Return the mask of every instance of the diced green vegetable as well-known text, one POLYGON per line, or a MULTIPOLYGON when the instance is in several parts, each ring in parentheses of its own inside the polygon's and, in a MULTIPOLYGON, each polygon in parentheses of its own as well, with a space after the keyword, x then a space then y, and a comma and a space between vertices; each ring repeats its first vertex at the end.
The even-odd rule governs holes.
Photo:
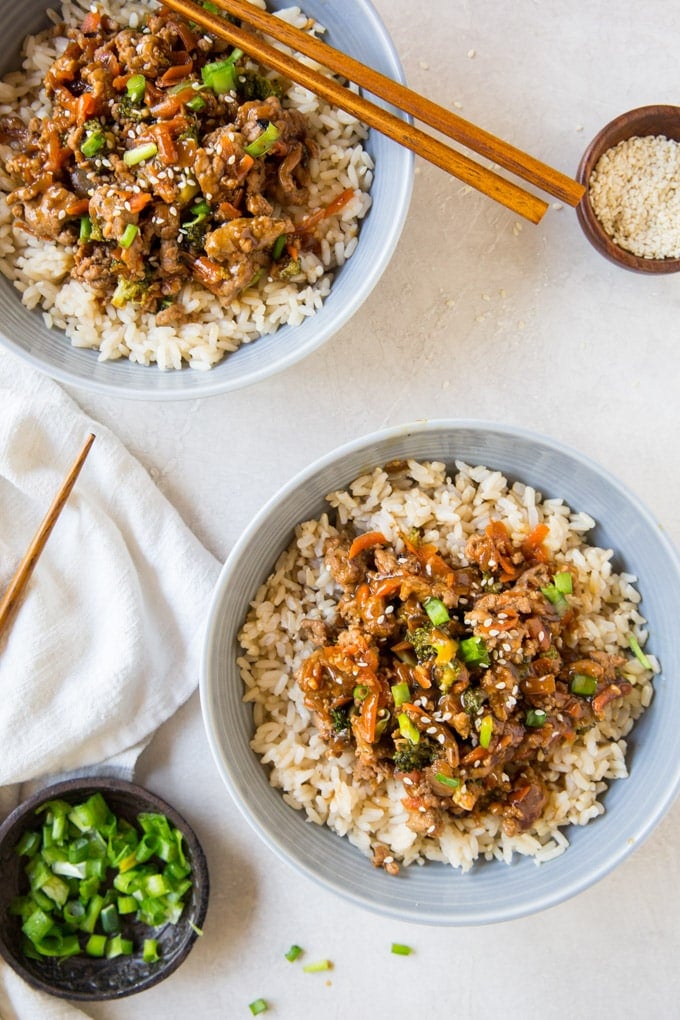
POLYGON ((84 243, 90 240, 92 236, 92 222, 89 215, 83 215, 80 220, 79 240, 84 243))
POLYGON ((475 635, 460 641, 458 654, 463 662, 467 665, 473 665, 484 666, 489 665, 490 661, 488 651, 484 641, 482 637, 475 635))
POLYGON ((391 690, 394 701, 395 707, 399 707, 404 703, 409 701, 410 695, 409 685, 404 680, 392 686, 391 690))
POLYGON ((364 701, 368 695, 369 691, 366 685, 358 684, 353 689, 353 697, 358 701, 364 701))
POLYGON ((193 97, 185 104, 188 109, 192 110, 192 112, 197 113, 203 110, 207 105, 204 99, 198 94, 193 97))
POLYGON ((124 162, 128 167, 132 167, 155 157, 158 152, 158 146, 153 142, 147 142, 125 151, 123 157, 124 162))
POLYGON ((544 586, 540 589, 545 598, 551 603, 560 617, 564 616, 569 608, 569 604, 563 592, 554 584, 544 586))
POLYGON ((460 778, 448 776, 443 773, 437 772, 435 777, 438 782, 452 789, 456 789, 460 787, 460 778))
POLYGON ((262 1014, 268 1010, 268 1005, 266 1001, 262 998, 258 998, 249 1004, 249 1008, 252 1015, 256 1016, 262 1014))
POLYGON ((406 713, 400 713, 398 717, 398 724, 401 735, 407 739, 412 744, 418 744, 420 740, 420 733, 418 729, 406 713))
POLYGON ((146 938, 144 941, 142 955, 143 961, 148 964, 157 962, 161 959, 158 949, 158 941, 154 938, 146 938))
POLYGON ((274 123, 270 121, 260 135, 252 142, 243 149, 245 153, 254 158, 260 158, 266 154, 273 146, 280 136, 280 132, 274 123))
POLYGON ((144 98, 146 87, 146 77, 142 74, 133 74, 128 80, 126 86, 126 92, 131 101, 136 104, 140 104, 144 98))
POLYGON ((530 709, 526 712, 525 721, 527 726, 535 728, 539 728, 543 726, 547 720, 547 715, 545 711, 541 709, 530 709))
POLYGON ((243 54, 242 50, 234 49, 229 57, 224 60, 208 63, 201 69, 201 74, 204 85, 219 95, 236 90, 236 71, 235 64, 243 54))
POLYGON ((103 128, 99 121, 94 120, 92 121, 87 121, 84 126, 84 137, 80 147, 81 152, 86 158, 90 158, 94 156, 104 148, 105 142, 105 136, 103 128))
POLYGON ((491 738, 493 733, 494 723, 492 715, 487 714, 481 718, 479 733, 479 742, 481 747, 486 749, 490 746, 491 738))
POLYGON ((119 240, 120 246, 125 249, 129 248, 133 243, 139 232, 139 228, 136 224, 131 223, 127 224, 123 233, 119 240))
POLYGON ((635 656, 644 669, 652 669, 652 664, 642 650, 640 645, 635 635, 631 632, 628 636, 628 643, 635 656))
POLYGON ((293 943, 288 951, 284 954, 287 960, 293 962, 299 958, 303 951, 301 947, 293 943))
POLYGON ((597 679, 589 675, 576 673, 573 677, 570 684, 570 689, 572 693, 583 696, 591 696, 597 691, 597 679))
POLYGON ((182 833, 161 813, 141 813, 137 819, 139 830, 130 822, 115 815, 100 792, 74 805, 57 799, 43 804, 36 812, 42 822, 40 829, 26 831, 14 849, 23 860, 30 891, 13 899, 9 913, 21 919, 25 953, 33 958, 47 956, 59 958, 84 953, 91 956, 112 958, 133 953, 135 944, 122 927, 132 920, 156 926, 177 922, 182 914, 186 897, 192 887, 191 866, 185 855, 182 833), (139 847, 144 847, 144 861, 140 863, 135 856, 139 847))
POLYGON ((331 961, 327 959, 323 959, 306 965, 303 968, 303 972, 308 973, 314 973, 331 970, 332 969, 332 965, 331 961))
POLYGON ((277 262, 281 257, 284 251, 287 241, 287 234, 281 234, 274 243, 272 250, 272 259, 277 262))
POLYGON ((450 621, 450 616, 448 610, 444 603, 439 598, 430 597, 425 600, 424 605, 425 610, 430 620, 434 626, 440 626, 450 621))
POLYGON ((563 571, 555 574, 553 579, 556 589, 563 594, 573 594, 573 581, 571 573, 568 571, 563 571))
POLYGON ((413 951, 411 947, 407 945, 403 944, 396 943, 392 943, 391 948, 391 952, 396 955, 400 955, 405 956, 410 955, 413 951))

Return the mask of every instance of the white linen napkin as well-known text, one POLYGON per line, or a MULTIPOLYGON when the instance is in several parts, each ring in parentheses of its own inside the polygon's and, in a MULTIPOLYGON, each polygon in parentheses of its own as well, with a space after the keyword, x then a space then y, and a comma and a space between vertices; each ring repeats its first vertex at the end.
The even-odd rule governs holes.
MULTIPOLYGON (((68 500, 48 540, 8 633, 0 641, 0 819, 18 802, 22 784, 47 781, 66 772, 84 772, 103 763, 131 773, 134 761, 157 727, 174 713, 197 686, 203 627, 219 564, 186 526, 141 465, 108 429, 89 418, 57 384, 7 352, 0 351, 0 592, 4 590, 89 432, 97 436, 68 500)), ((0 1015, 3 1020, 76 1017, 84 1014, 59 1000, 33 992, 4 965, 0 970, 0 1015)))

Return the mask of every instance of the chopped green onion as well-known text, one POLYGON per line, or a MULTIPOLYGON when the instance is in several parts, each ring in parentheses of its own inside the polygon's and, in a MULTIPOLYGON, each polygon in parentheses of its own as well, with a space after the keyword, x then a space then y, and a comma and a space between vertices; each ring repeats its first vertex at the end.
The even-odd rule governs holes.
POLYGON ((409 684, 403 681, 392 686, 391 690, 394 701, 395 707, 400 707, 404 702, 408 702, 410 697, 409 684))
POLYGON ((106 948, 106 958, 111 959, 123 955, 132 955, 133 951, 133 944, 132 940, 124 938, 119 934, 115 934, 108 942, 106 948))
POLYGON ((571 573, 568 571, 563 571, 554 575, 554 584, 558 591, 564 594, 573 594, 573 581, 571 573))
POLYGON ((124 152, 123 159, 125 163, 128 167, 132 167, 156 156, 158 152, 157 144, 151 142, 147 142, 135 147, 124 152))
POLYGON ((531 727, 538 728, 542 727, 545 723, 547 719, 547 715, 545 711, 541 709, 529 709, 526 714, 525 719, 526 725, 531 727))
POLYGON ((642 650, 640 645, 634 634, 631 632, 628 636, 628 643, 635 656, 644 669, 653 669, 651 662, 642 650))
POLYGON ((492 715, 487 714, 481 719, 479 734, 479 742, 481 747, 487 749, 490 745, 494 724, 492 715))
POLYGON ((265 155, 271 149, 278 139, 280 135, 279 130, 273 122, 268 122, 266 127, 256 139, 244 148, 244 152, 254 158, 259 158, 265 155))
POLYGON ((457 789, 460 785, 460 779, 456 777, 451 777, 444 774, 445 773, 438 772, 435 777, 438 782, 452 789, 457 789))
POLYGON ((119 240, 119 243, 122 248, 126 249, 130 247, 139 233, 139 229, 137 225, 132 223, 127 224, 123 233, 119 240))
POLYGON ((584 696, 591 696, 597 691, 597 679, 589 675, 576 673, 573 677, 570 684, 570 689, 572 693, 584 696))
POLYGON ((396 943, 392 943, 391 947, 391 951, 393 954, 405 956, 410 955, 413 951, 411 947, 407 945, 403 944, 396 943))
POLYGON ((288 951, 284 954, 286 959, 292 962, 299 958, 303 951, 301 947, 293 943, 288 951))
POLYGON ((88 214, 81 217, 80 222, 79 241, 84 243, 90 240, 92 236, 92 222, 88 214))
POLYGON ((413 744, 418 744, 420 740, 420 733, 418 729, 406 713, 400 713, 398 717, 398 723, 400 734, 413 744))
POLYGON ((369 691, 367 686, 363 685, 356 685, 353 689, 353 696, 356 700, 361 701, 365 700, 368 695, 369 691))
POLYGON ((154 938, 146 938, 143 944, 142 957, 144 962, 148 964, 154 963, 160 961, 160 956, 158 950, 158 941, 154 938))
POLYGON ((268 1010, 268 1005, 266 1001, 262 998, 258 998, 249 1004, 249 1008, 252 1015, 260 1015, 268 1010))
POLYGON ((16 847, 16 853, 20 856, 33 856, 39 850, 41 841, 39 832, 34 831, 25 831, 16 847))
POLYGON ((308 973, 313 973, 331 970, 332 968, 332 962, 326 958, 306 965, 303 968, 303 972, 308 973))
POLYGON ((287 241, 287 234, 281 234, 274 243, 272 250, 272 257, 274 261, 278 261, 281 257, 284 251, 287 241))
POLYGON ((479 636, 473 636, 461 640, 459 647, 459 654, 462 661, 468 665, 489 665, 490 661, 488 651, 483 639, 479 636))
POLYGON ((133 74, 128 80, 126 86, 126 93, 133 103, 140 104, 144 98, 146 87, 146 77, 142 74, 133 74))
POLYGON ((85 945, 85 951, 87 955, 100 958, 104 957, 107 943, 107 936, 102 934, 92 934, 85 945))
POLYGON ((187 108, 191 110, 196 113, 202 111, 206 106, 206 101, 198 94, 193 97, 185 104, 187 108))
POLYGON ((105 141, 105 136, 102 127, 96 121, 97 126, 86 131, 84 139, 80 147, 81 152, 85 157, 90 158, 97 154, 104 147, 105 141))
POLYGON ((206 64, 201 71, 203 84, 219 95, 234 91, 236 87, 236 72, 235 63, 242 55, 242 51, 235 49, 227 59, 206 64))
POLYGON ((430 597, 425 600, 424 605, 425 610, 430 620, 434 626, 439 626, 449 621, 450 617, 448 610, 444 603, 439 598, 430 597))
POLYGON ((569 607, 569 605, 563 593, 554 583, 543 587, 540 589, 545 598, 552 604, 560 617, 564 616, 569 607))

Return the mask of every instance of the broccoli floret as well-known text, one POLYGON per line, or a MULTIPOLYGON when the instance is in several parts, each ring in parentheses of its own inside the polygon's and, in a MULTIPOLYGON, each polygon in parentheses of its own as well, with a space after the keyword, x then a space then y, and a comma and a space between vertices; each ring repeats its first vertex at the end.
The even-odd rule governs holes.
POLYGON ((330 716, 334 732, 339 734, 349 729, 349 720, 351 705, 346 705, 330 709, 330 716))
POLYGON ((462 693, 462 701, 465 711, 471 716, 477 715, 481 708, 486 698, 484 691, 480 687, 475 688, 469 687, 462 693))
POLYGON ((205 235, 207 233, 211 220, 211 210, 209 205, 205 200, 201 200, 192 207, 190 211, 194 214, 194 218, 183 223, 180 230, 188 245, 198 247, 202 246, 205 235))
POLYGON ((120 277, 111 300, 114 307, 121 308, 125 306, 128 302, 139 302, 148 288, 148 283, 144 280, 130 280, 120 277))
POLYGON ((431 642, 432 624, 420 626, 408 632, 408 638, 414 649, 417 658, 420 663, 436 656, 437 650, 431 642))
POLYGON ((283 86, 278 80, 272 80, 265 78, 253 71, 239 69, 237 84, 238 98, 241 103, 254 100, 263 101, 272 95, 281 100, 283 94, 283 86))
POLYGON ((415 745, 407 741, 400 742, 393 757, 394 768, 398 771, 403 772, 420 771, 431 764, 437 755, 437 748, 421 737, 420 741, 415 745))

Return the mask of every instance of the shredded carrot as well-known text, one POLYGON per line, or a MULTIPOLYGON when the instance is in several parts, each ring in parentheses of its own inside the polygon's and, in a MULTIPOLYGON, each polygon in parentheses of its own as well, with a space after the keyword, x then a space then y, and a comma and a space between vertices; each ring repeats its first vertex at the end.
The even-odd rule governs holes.
POLYGON ((224 220, 230 220, 242 217, 241 211, 231 203, 227 201, 222 201, 218 207, 219 217, 224 220))
POLYGON ((426 714, 424 710, 420 707, 412 703, 407 702, 403 702, 400 707, 403 710, 407 712, 412 712, 418 715, 422 715, 426 714))
POLYGON ((297 260, 299 254, 299 250, 297 246, 291 242, 286 243, 286 249, 287 253, 292 260, 297 260))
POLYGON ((224 278, 223 270, 221 266, 206 256, 200 256, 193 261, 193 269, 196 276, 208 286, 220 284, 224 278))
POLYGON ((254 158, 245 152, 240 161, 238 169, 239 176, 245 177, 254 164, 254 158))
POLYGON ((102 14, 98 11, 90 11, 83 20, 80 27, 83 34, 87 35, 97 33, 101 27, 102 19, 102 14))
POLYGON ((186 63, 180 64, 176 64, 167 69, 159 79, 157 79, 157 84, 161 87, 167 87, 179 83, 182 79, 187 77, 193 71, 193 60, 189 59, 186 63))
POLYGON ((184 104, 192 98, 196 94, 193 88, 189 85, 177 93, 163 97, 160 102, 152 107, 151 111, 154 117, 166 119, 165 118, 173 117, 180 111, 184 104))
POLYGON ((76 121, 81 126, 85 121, 89 119, 97 112, 99 104, 96 98, 91 92, 84 92, 78 98, 76 104, 76 121))
POLYGON ((133 194, 127 201, 131 213, 137 214, 143 210, 152 200, 152 195, 147 192, 141 192, 133 194))
POLYGON ((158 154, 162 162, 168 165, 175 165, 178 158, 178 152, 176 142, 172 132, 181 126, 182 118, 176 118, 175 120, 167 121, 161 121, 155 124, 150 128, 148 133, 152 135, 158 146, 158 154))
POLYGON ((46 171, 55 173, 59 171, 63 163, 70 156, 70 150, 61 147, 59 135, 55 128, 48 133, 48 157, 46 163, 46 171))
POLYGON ((401 576, 388 576, 371 582, 371 589, 374 596, 380 597, 384 597, 392 594, 400 588, 403 580, 401 576))
POLYGON ((325 219, 339 212, 352 198, 355 194, 354 188, 348 188, 342 192, 326 206, 307 217, 296 227, 296 233, 304 233, 316 226, 325 219))
POLYGON ((76 201, 67 207, 66 211, 68 216, 82 216, 88 213, 89 205, 89 198, 85 198, 76 201))
POLYGON ((197 44, 197 38, 186 23, 179 18, 174 24, 178 34, 188 52, 196 48, 197 44))
POLYGON ((132 77, 132 73, 126 73, 114 77, 112 81, 112 87, 117 91, 121 92, 125 90, 127 85, 128 80, 132 77))
POLYGON ((362 706, 360 717, 363 734, 369 743, 373 743, 375 739, 378 714, 378 709, 379 699, 377 693, 371 693, 365 699, 362 706))
POLYGON ((532 558, 544 562, 547 558, 547 553, 543 546, 543 542, 549 532, 548 524, 542 523, 535 526, 535 527, 525 539, 522 544, 522 552, 527 559, 532 558))
POLYGON ((432 682, 426 668, 422 665, 418 665, 413 670, 413 674, 420 687, 424 689, 428 689, 432 687, 432 682))
POLYGON ((356 537, 351 544, 348 555, 351 560, 361 552, 378 545, 382 545, 387 544, 387 540, 382 532, 376 531, 362 533, 356 537))

